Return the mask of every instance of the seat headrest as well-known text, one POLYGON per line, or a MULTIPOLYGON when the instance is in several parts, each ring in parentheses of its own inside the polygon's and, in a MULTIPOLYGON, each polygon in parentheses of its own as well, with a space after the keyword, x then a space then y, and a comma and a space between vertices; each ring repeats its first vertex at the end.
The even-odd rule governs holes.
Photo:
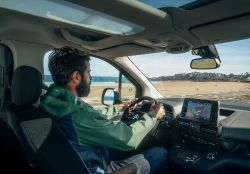
POLYGON ((32 67, 24 65, 15 69, 12 81, 11 88, 11 102, 16 105, 18 106, 22 106, 34 104, 38 99, 42 91, 42 76, 40 72, 36 69, 32 67))

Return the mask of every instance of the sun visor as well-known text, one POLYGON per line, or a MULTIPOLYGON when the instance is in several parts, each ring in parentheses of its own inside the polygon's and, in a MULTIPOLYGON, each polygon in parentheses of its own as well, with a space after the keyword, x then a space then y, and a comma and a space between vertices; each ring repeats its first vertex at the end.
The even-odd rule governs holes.
POLYGON ((250 15, 245 15, 245 16, 234 18, 229 19, 208 24, 192 28, 190 31, 196 36, 200 39, 203 44, 207 44, 223 42, 236 40, 248 38, 250 34, 250 29, 249 31, 250 25, 250 15))
POLYGON ((152 52, 155 50, 149 47, 142 46, 135 44, 123 44, 125 45, 121 45, 117 46, 102 50, 96 53, 99 55, 105 57, 112 57, 110 58, 118 57, 127 56, 143 54, 147 53, 152 52))

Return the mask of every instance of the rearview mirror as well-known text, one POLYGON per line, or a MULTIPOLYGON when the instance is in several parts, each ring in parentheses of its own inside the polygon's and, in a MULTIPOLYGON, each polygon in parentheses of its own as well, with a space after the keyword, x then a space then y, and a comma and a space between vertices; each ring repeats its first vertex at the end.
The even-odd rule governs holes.
POLYGON ((215 45, 210 45, 202 47, 192 49, 192 54, 194 55, 201 56, 201 58, 193 59, 190 64, 190 67, 193 69, 214 69, 220 67, 220 58, 216 48, 215 45))
POLYGON ((193 59, 191 62, 190 67, 193 69, 214 69, 219 67, 220 66, 220 62, 218 58, 196 58, 198 59, 193 59))

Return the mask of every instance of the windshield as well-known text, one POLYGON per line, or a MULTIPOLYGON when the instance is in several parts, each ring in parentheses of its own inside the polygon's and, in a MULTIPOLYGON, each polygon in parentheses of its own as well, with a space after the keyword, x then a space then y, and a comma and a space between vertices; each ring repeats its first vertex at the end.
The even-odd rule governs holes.
POLYGON ((221 65, 218 69, 206 70, 194 70, 190 68, 190 63, 192 59, 197 58, 197 56, 192 55, 191 52, 180 54, 168 54, 165 52, 142 55, 130 57, 130 59, 144 74, 162 95, 169 98, 187 98, 185 97, 195 98, 235 102, 250 103, 250 48, 249 50, 250 43, 250 39, 244 40, 226 43, 216 45, 216 47, 221 59, 221 65))

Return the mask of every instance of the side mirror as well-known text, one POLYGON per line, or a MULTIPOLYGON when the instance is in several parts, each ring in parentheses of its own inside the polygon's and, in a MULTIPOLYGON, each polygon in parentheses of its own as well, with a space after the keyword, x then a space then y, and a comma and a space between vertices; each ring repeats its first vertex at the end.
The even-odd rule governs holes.
POLYGON ((120 104, 121 102, 119 98, 119 93, 113 88, 105 88, 102 95, 102 104, 109 106, 109 105, 120 104))
POLYGON ((190 67, 193 69, 215 69, 219 67, 220 67, 220 62, 218 58, 196 58, 198 59, 193 59, 190 64, 190 67))

